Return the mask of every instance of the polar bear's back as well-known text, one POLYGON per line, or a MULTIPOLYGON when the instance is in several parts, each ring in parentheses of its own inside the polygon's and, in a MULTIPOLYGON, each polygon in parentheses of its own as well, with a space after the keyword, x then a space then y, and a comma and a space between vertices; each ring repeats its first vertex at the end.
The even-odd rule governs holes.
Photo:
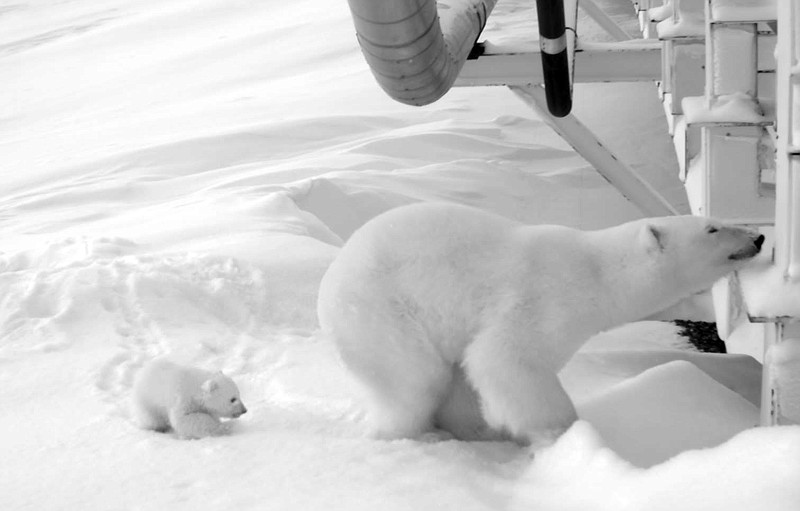
POLYGON ((526 254, 513 245, 523 241, 520 223, 469 207, 434 203, 400 207, 376 217, 353 234, 332 263, 321 282, 318 300, 318 317, 323 331, 335 341, 340 353, 351 366, 361 364, 368 366, 380 365, 381 353, 405 350, 407 345, 450 361, 457 361, 462 357, 464 346, 479 326, 485 313, 491 315, 485 304, 494 302, 494 296, 506 283, 521 280, 513 277, 526 254))
POLYGON ((444 252, 448 255, 455 250, 461 248, 485 246, 495 240, 505 237, 509 231, 521 226, 522 224, 504 217, 466 206, 443 203, 419 203, 396 208, 376 217, 357 230, 348 242, 348 246, 359 245, 362 238, 372 240, 374 250, 387 249, 391 252, 400 255, 411 253, 439 253, 444 252))
POLYGON ((166 409, 174 405, 178 399, 186 397, 196 396, 200 390, 203 382, 211 377, 212 373, 200 369, 182 366, 164 359, 156 359, 144 366, 137 375, 133 387, 133 395, 134 401, 137 405, 152 409, 166 409))
POLYGON ((439 203, 427 203, 400 207, 374 218, 355 232, 342 249, 332 265, 332 276, 350 279, 365 275, 372 283, 388 279, 387 284, 396 289, 409 281, 419 283, 417 272, 424 272, 424 280, 434 282, 438 285, 447 285, 448 277, 457 274, 461 276, 470 270, 484 272, 497 265, 498 248, 509 239, 509 233, 521 225, 511 220, 463 206, 439 203), (486 268, 464 268, 490 261, 486 268), (435 276, 430 273, 439 269, 443 274, 435 276))
POLYGON ((321 284, 319 296, 319 315, 324 328, 331 316, 341 317, 345 310, 389 300, 430 310, 448 306, 450 299, 464 303, 466 289, 474 289, 479 280, 484 279, 499 266, 498 261, 505 251, 497 249, 511 236, 507 235, 520 225, 513 221, 463 206, 434 203, 426 203, 400 207, 378 216, 363 226, 352 235, 329 268, 321 284))

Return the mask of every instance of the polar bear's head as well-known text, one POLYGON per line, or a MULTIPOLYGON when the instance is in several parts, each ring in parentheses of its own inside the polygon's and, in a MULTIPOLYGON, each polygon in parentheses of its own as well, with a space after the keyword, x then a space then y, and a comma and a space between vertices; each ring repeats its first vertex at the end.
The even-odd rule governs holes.
POLYGON ((241 400, 239 390, 233 380, 222 373, 218 372, 202 384, 202 399, 204 408, 208 411, 220 417, 233 418, 237 418, 248 411, 241 400))
POLYGON ((758 254, 764 241, 764 236, 751 229, 723 223, 713 219, 691 216, 678 216, 646 219, 641 235, 649 255, 657 259, 666 260, 675 277, 701 290, 708 288, 715 281, 740 267, 758 254))

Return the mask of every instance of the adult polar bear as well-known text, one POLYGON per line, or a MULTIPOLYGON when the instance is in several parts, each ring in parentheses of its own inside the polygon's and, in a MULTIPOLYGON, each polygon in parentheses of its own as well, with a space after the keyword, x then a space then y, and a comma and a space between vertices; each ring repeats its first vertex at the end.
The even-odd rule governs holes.
POLYGON ((352 235, 324 276, 319 292, 318 313, 322 330, 333 338, 345 364, 368 390, 368 414, 374 436, 382 438, 414 437, 436 426, 463 440, 511 438, 523 443, 547 444, 576 420, 575 409, 556 374, 589 337, 608 328, 647 317, 712 284, 757 254, 765 238, 754 231, 692 216, 645 219, 598 231, 582 231, 560 226, 529 226, 469 207, 435 203, 400 207, 374 218, 352 235))

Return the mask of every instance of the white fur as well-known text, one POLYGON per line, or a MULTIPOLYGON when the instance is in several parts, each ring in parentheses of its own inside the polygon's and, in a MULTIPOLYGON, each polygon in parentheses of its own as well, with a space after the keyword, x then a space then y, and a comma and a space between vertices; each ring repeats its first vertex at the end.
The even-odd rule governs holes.
POLYGON ((132 408, 134 417, 141 428, 164 432, 173 429, 179 436, 187 438, 198 438, 220 434, 225 432, 219 417, 237 418, 247 411, 240 398, 239 391, 235 383, 221 372, 215 373, 196 368, 178 365, 163 359, 158 359, 149 363, 138 373, 133 387, 132 408))
POLYGON ((401 207, 373 219, 352 235, 326 273, 320 287, 318 311, 321 328, 334 339, 345 364, 364 384, 369 394, 369 417, 374 435, 383 438, 415 437, 437 425, 462 439, 513 438, 521 442, 548 443, 577 419, 574 408, 556 374, 589 337, 603 330, 656 313, 707 287, 757 253, 755 232, 692 216, 641 220, 599 231, 587 232, 556 226, 528 226, 471 208, 444 204, 426 204, 401 207))

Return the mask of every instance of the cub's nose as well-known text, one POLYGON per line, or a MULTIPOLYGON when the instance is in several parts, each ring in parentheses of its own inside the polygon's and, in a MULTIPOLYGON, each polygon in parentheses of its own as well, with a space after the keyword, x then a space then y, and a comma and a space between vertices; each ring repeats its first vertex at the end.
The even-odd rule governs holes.
POLYGON ((764 235, 759 235, 757 239, 754 242, 757 248, 760 250, 765 239, 764 235))

